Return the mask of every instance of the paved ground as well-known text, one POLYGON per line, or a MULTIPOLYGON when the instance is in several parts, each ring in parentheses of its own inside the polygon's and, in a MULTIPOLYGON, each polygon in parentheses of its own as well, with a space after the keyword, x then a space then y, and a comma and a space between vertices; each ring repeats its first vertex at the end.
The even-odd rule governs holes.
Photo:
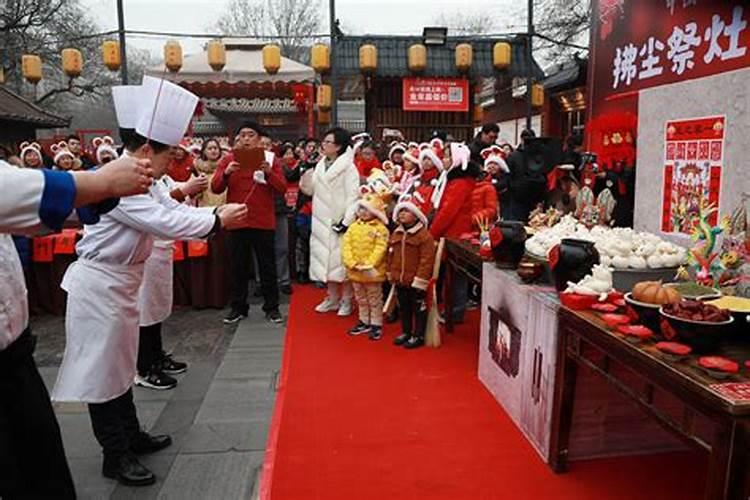
MULTIPOLYGON (((157 484, 143 488, 127 488, 101 476, 101 451, 93 436, 86 407, 80 404, 58 404, 56 408, 70 465, 80 498, 103 499, 139 498, 192 499, 244 499, 255 497, 275 396, 285 331, 284 326, 272 325, 266 322, 259 307, 253 307, 248 319, 233 327, 224 327, 221 322, 223 312, 214 310, 198 311, 185 309, 177 311, 164 325, 165 348, 172 351, 177 359, 191 363, 188 372, 178 377, 180 382, 176 390, 155 391, 135 387, 135 399, 142 426, 154 433, 169 433, 175 441, 171 447, 142 461, 157 474, 157 484)), ((64 348, 63 319, 58 317, 39 317, 31 321, 39 338, 36 360, 49 389, 53 385, 64 348)))

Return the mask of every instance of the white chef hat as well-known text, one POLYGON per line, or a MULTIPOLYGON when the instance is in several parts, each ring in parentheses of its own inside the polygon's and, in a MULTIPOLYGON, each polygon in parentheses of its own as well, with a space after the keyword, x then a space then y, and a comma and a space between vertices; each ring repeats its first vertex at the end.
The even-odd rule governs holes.
POLYGON ((183 88, 168 81, 146 76, 143 81, 140 99, 140 110, 139 117, 135 128, 137 133, 147 139, 171 146, 178 145, 186 132, 199 100, 197 96, 183 88))
POLYGON ((118 124, 120 128, 127 129, 135 129, 137 120, 139 115, 140 105, 140 97, 141 85, 127 85, 125 86, 116 86, 112 87, 112 95, 118 124))

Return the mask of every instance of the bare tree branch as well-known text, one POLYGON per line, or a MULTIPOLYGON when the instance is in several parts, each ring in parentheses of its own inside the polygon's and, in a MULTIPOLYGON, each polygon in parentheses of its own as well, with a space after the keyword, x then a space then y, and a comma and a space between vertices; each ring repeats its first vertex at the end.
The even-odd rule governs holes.
POLYGON ((464 36, 487 34, 492 31, 494 24, 493 17, 480 12, 469 13, 457 12, 449 15, 443 13, 436 17, 434 21, 437 25, 447 27, 452 34, 464 36))
POLYGON ((231 35, 247 35, 251 36, 270 35, 287 37, 279 41, 283 56, 296 60, 304 60, 306 47, 310 45, 310 36, 315 34, 318 30, 320 25, 320 0, 230 0, 226 10, 220 17, 213 27, 218 31, 231 35))

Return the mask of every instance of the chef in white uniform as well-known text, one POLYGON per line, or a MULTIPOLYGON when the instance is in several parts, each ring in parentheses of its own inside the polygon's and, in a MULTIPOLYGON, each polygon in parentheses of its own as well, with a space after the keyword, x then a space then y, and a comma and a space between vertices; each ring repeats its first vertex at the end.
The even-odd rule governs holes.
MULTIPOLYGON (((62 286, 68 293, 66 316, 66 349, 52 396, 55 401, 88 402, 94 433, 104 452, 103 475, 129 485, 146 485, 155 482, 155 476, 137 460, 136 455, 154 452, 171 444, 170 436, 152 436, 140 430, 131 389, 135 375, 139 325, 138 292, 143 276, 145 262, 152 250, 154 237, 169 239, 191 239, 208 237, 223 226, 232 227, 246 218, 246 206, 237 204, 220 207, 214 214, 196 210, 185 212, 168 209, 158 202, 151 193, 121 199, 119 206, 107 214, 94 226, 85 226, 84 235, 76 248, 79 258, 66 272, 62 286)), ((135 134, 125 138, 125 155, 150 160, 155 179, 165 174, 170 158, 170 147, 179 143, 192 117, 198 98, 183 88, 162 80, 150 79, 145 81, 138 92, 138 116, 135 134)))
MULTIPOLYGON (((0 498, 45 498, 72 499, 76 497, 74 486, 66 460, 59 429, 46 388, 39 374, 33 358, 35 339, 28 326, 29 319, 26 287, 19 257, 9 234, 0 234, 0 498)), ((150 183, 145 168, 131 160, 124 160, 101 172, 73 174, 59 171, 18 169, 0 160, 0 231, 33 234, 42 229, 59 230, 74 207, 86 202, 97 202, 109 197, 144 192, 150 183)))
MULTIPOLYGON (((161 332, 162 324, 171 314, 173 305, 173 240, 155 238, 152 252, 145 264, 144 278, 139 293, 140 327, 136 382, 137 386, 160 390, 173 389, 177 384, 177 380, 171 376, 187 371, 187 364, 173 359, 171 355, 164 351, 161 332)), ((166 174, 152 186, 152 194, 161 204, 168 208, 181 211, 197 210, 176 201, 195 194, 209 187, 207 177, 192 177, 187 183, 179 184, 166 174)), ((211 213, 214 207, 197 208, 211 213)))

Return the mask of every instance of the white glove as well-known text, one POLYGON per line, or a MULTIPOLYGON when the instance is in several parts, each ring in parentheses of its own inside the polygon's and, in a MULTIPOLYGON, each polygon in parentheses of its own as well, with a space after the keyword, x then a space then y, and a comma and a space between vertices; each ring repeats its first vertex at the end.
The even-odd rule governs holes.
POLYGON ((265 173, 261 170, 256 170, 253 175, 254 182, 257 184, 267 184, 266 178, 265 177, 265 173))

